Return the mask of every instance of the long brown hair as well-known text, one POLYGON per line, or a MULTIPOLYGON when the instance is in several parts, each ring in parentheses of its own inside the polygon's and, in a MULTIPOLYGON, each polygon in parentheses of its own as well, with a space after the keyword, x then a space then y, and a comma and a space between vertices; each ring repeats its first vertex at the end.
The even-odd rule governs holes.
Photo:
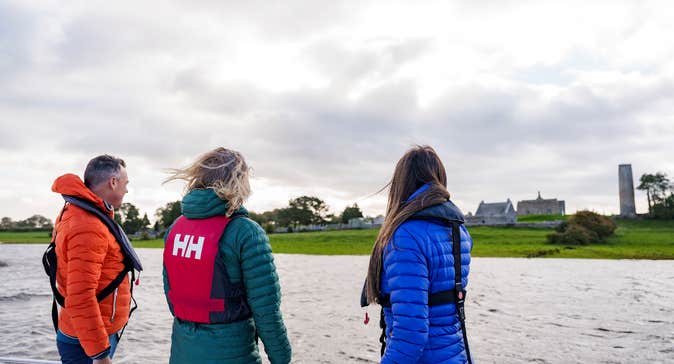
POLYGON ((427 207, 439 204, 448 200, 450 195, 446 188, 447 182, 446 172, 442 162, 432 147, 428 146, 415 146, 406 152, 398 162, 395 168, 393 176, 388 185, 390 188, 385 219, 375 242, 370 258, 366 284, 367 302, 377 304, 380 293, 380 280, 383 261, 383 253, 387 245, 392 242, 391 238, 398 227, 415 213, 427 207), (428 189, 411 201, 406 201, 413 193, 425 184, 429 185, 428 189))
POLYGON ((249 173, 250 169, 242 155, 236 151, 220 147, 199 156, 197 160, 187 167, 168 170, 172 173, 163 183, 175 180, 186 180, 185 192, 188 193, 195 189, 213 189, 220 198, 228 202, 227 216, 232 216, 249 196, 251 192, 249 181, 249 173))

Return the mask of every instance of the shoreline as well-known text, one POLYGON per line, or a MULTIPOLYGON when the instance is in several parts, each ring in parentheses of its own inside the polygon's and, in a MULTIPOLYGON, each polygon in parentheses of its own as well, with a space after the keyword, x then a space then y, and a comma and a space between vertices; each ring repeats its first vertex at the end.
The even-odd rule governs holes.
MULTIPOLYGON (((535 260, 539 259, 554 260, 578 260, 589 261, 593 260, 604 261, 618 261, 622 260, 631 261, 659 261, 674 260, 674 256, 654 257, 643 256, 645 252, 647 256, 648 251, 643 251, 641 256, 624 256, 612 254, 596 254, 593 256, 562 256, 551 254, 547 254, 531 256, 513 255, 507 255, 503 254, 495 255, 472 254, 470 258, 519 259, 528 259, 535 260)), ((296 251, 290 252, 282 250, 278 251, 272 246, 273 254, 284 254, 297 256, 302 255, 310 257, 325 256, 344 256, 361 257, 369 255, 369 253, 317 253, 296 251)), ((0 242, 0 245, 22 245, 33 246, 42 244, 46 246, 50 242, 0 242)), ((151 249, 149 250, 163 249, 163 246, 145 246, 145 244, 133 244, 135 249, 151 249)), ((551 244, 550 249, 564 249, 564 247, 557 247, 551 244)), ((597 245, 592 247, 608 247, 605 245, 597 245)), ((0 266, 2 266, 3 261, 0 261, 0 266)))

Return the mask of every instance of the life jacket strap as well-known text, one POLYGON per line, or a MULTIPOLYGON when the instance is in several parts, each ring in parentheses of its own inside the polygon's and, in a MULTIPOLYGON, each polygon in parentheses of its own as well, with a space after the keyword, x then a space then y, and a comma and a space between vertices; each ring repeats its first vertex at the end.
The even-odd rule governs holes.
MULTIPOLYGON (((441 291, 437 292, 428 294, 428 306, 436 306, 448 304, 456 304, 460 301, 465 300, 466 291, 462 289, 458 291, 455 288, 450 290, 441 291), (457 292, 461 293, 460 296, 457 292)), ((379 301, 380 305, 383 307, 391 308, 390 294, 387 294, 380 296, 379 301)))

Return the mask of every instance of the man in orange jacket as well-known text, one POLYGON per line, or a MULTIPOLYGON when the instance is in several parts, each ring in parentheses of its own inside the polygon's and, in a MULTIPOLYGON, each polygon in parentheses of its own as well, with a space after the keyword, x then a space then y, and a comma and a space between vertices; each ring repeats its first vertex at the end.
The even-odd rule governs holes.
MULTIPOLYGON (((60 311, 58 319, 57 346, 63 364, 85 363, 110 364, 121 331, 128 321, 131 301, 131 284, 127 278, 110 294, 99 302, 96 296, 124 270, 124 255, 117 241, 105 224, 95 215, 74 204, 68 203, 63 209, 57 219, 55 228, 57 265, 57 284, 61 293, 65 298, 65 305, 60 311)), ((125 162, 121 159, 103 154, 89 161, 84 174, 84 181, 74 174, 65 174, 54 181, 51 191, 88 201, 109 216, 113 217, 113 208, 119 208, 127 191, 128 179, 125 162)))

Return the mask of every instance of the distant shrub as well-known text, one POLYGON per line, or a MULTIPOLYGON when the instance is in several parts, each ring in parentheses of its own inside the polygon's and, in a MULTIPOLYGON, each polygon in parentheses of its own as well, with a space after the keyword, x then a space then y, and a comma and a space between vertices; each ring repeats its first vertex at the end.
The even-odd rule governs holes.
POLYGON ((590 211, 579 211, 566 222, 562 224, 557 228, 555 233, 548 235, 548 241, 553 244, 570 245, 585 245, 604 242, 607 237, 613 234, 616 228, 616 224, 609 218, 590 211))
POLYGON ((597 234, 600 240, 604 241, 608 236, 612 235, 617 227, 614 221, 609 218, 590 211, 578 211, 570 220, 570 224, 577 224, 597 234))
POLYGON ((555 231, 560 232, 564 232, 568 227, 568 221, 565 221, 563 222, 555 228, 555 231))
POLYGON ((557 248, 553 249, 544 249, 535 251, 527 254, 527 258, 534 258, 557 254, 561 251, 557 248))

